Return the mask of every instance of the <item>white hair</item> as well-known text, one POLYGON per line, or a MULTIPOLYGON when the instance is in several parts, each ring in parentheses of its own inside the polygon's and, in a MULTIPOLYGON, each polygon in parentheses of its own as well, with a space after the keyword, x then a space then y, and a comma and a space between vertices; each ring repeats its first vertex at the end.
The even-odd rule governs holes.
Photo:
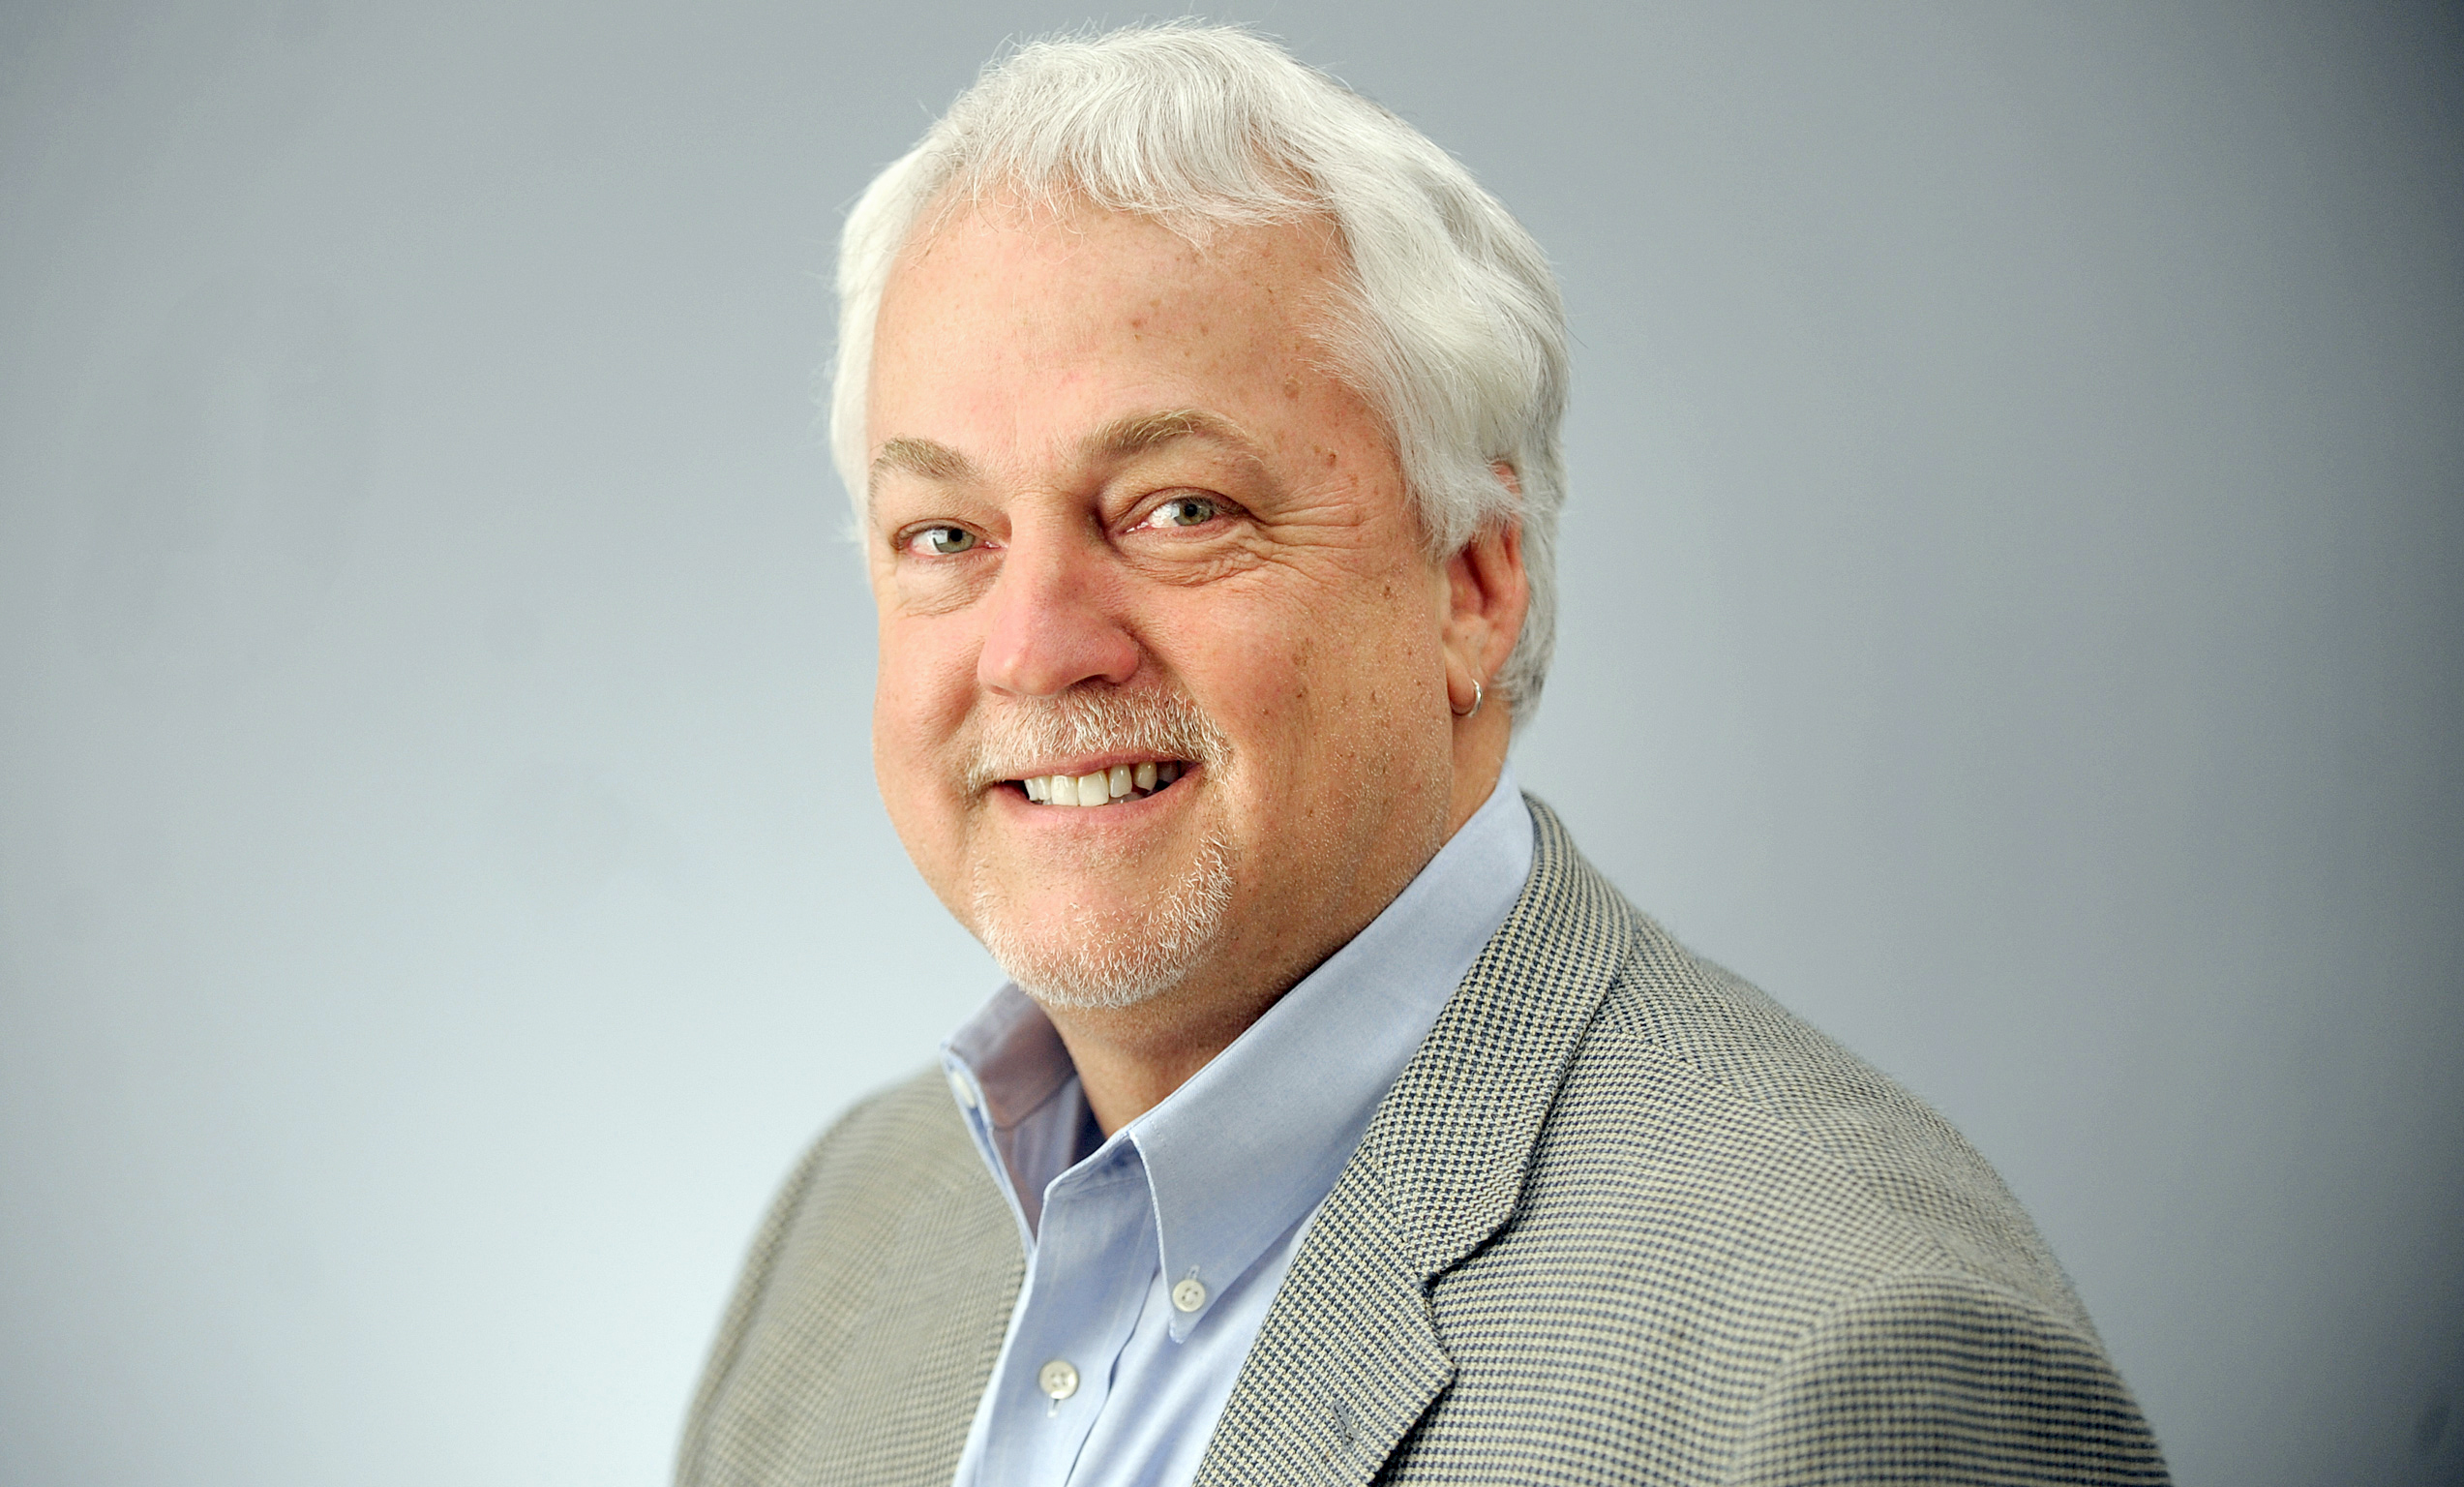
POLYGON ((1350 283, 1339 286, 1327 336, 1340 371, 1386 422, 1430 555, 1443 558, 1495 524, 1518 521, 1531 601, 1517 647, 1490 684, 1523 722, 1535 708, 1553 647, 1555 530, 1564 493, 1559 436, 1568 374, 1563 304, 1544 255, 1526 230, 1448 154, 1404 121, 1249 32, 1177 22, 1029 44, 991 63, 911 152, 882 171, 854 206, 842 235, 837 283, 841 313, 829 416, 833 455, 862 523, 866 488, 865 404, 875 320, 893 262, 932 202, 960 203, 1002 193, 1031 203, 1129 212, 1195 232, 1207 226, 1331 218, 1347 252, 1350 283), (1499 464, 1512 470, 1519 496, 1497 478, 1499 464))

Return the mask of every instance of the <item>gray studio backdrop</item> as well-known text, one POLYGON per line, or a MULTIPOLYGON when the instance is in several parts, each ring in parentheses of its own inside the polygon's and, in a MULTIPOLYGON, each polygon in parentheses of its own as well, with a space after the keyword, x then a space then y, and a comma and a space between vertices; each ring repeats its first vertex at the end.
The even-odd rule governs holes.
MULTIPOLYGON (((799 1142, 859 1092, 919 1062, 995 980, 906 866, 869 779, 872 622, 809 401, 829 331, 826 273, 843 206, 1007 36, 1107 17, 1049 5, 95 3, 0 6, 0 1474, 9 1484, 656 1483, 740 1246, 799 1142)), ((2464 54, 2451 8, 1467 5, 1237 7, 1456 149, 1557 256, 1578 341, 1561 661, 1517 767, 1637 901, 1936 1102, 2001 1167, 2067 1263, 2188 1484, 2464 1481, 2464 54)))

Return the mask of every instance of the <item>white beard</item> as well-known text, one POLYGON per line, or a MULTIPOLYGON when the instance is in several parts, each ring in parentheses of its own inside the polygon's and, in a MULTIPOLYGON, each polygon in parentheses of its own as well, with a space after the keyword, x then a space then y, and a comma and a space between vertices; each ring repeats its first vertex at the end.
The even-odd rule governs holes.
MULTIPOLYGON (((987 950, 1021 988, 1045 1005, 1075 1009, 1116 1009, 1134 1005, 1181 986, 1217 946, 1229 911, 1234 875, 1229 843, 1210 831, 1185 873, 1137 910, 1097 915, 1078 910, 1062 922, 1034 922, 1005 896, 980 857, 974 867, 972 929, 987 950)), ((972 792, 1014 775, 1017 762, 1125 749, 1158 759, 1183 759, 1218 771, 1231 754, 1227 739, 1184 695, 1172 691, 1124 692, 1080 687, 1045 702, 1012 703, 983 717, 966 787, 972 792)))
POLYGON ((1142 911, 1093 917, 1080 910, 1060 923, 1027 924, 979 869, 974 898, 975 932, 985 948, 1024 991, 1046 1006, 1075 1009, 1119 1009, 1135 1005, 1181 986, 1215 949, 1230 905, 1233 875, 1226 843, 1210 833, 1185 873, 1142 911))

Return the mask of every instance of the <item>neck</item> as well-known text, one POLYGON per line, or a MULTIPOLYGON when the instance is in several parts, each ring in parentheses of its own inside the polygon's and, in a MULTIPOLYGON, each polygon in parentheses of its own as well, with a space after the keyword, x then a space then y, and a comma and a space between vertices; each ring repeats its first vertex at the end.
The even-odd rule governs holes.
MULTIPOLYGON (((1297 966, 1253 969, 1225 981, 1184 986, 1127 1008, 1045 1007, 1046 1013, 1068 1051, 1097 1122, 1107 1137, 1161 1103, 1255 1023, 1287 991, 1374 918, 1427 863, 1423 858, 1360 923, 1337 926, 1309 949, 1297 966)), ((1469 820, 1495 789, 1506 759, 1511 726, 1502 709, 1457 722, 1447 822, 1430 857, 1469 820)))

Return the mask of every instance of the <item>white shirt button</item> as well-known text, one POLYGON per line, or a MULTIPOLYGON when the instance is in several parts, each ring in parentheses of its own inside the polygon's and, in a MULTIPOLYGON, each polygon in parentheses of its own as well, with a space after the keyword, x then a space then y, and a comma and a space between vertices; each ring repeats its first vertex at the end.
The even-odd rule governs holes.
POLYGON ((1208 1292, 1204 1285, 1193 1276, 1183 1280, 1172 1289, 1171 1297, 1174 1307, 1183 1313, 1191 1313, 1203 1308, 1208 1298, 1208 1292))
POLYGON ((952 1069, 947 1076, 949 1085, 955 1097, 966 1109, 973 1110, 978 1108, 978 1097, 972 1082, 964 1073, 952 1069))
POLYGON ((1063 1359, 1053 1359, 1044 1364, 1038 1372, 1037 1381, 1042 1391, 1056 1403, 1073 1396, 1079 1386, 1079 1375, 1073 1365, 1063 1359))

